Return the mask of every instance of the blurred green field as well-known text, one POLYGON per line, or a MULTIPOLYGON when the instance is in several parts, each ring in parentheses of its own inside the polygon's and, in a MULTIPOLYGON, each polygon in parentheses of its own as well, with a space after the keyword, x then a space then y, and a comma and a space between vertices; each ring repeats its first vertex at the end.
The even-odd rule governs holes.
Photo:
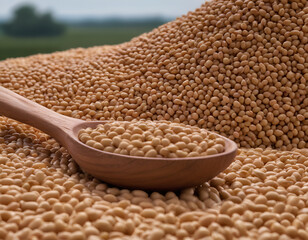
POLYGON ((38 53, 47 53, 79 47, 88 47, 109 44, 117 44, 128 41, 132 38, 141 34, 152 30, 152 27, 140 26, 132 27, 134 26, 122 27, 70 27, 64 35, 57 37, 23 38, 15 38, 6 36, 0 32, 0 60, 3 60, 7 58, 20 57, 32 55, 38 53))

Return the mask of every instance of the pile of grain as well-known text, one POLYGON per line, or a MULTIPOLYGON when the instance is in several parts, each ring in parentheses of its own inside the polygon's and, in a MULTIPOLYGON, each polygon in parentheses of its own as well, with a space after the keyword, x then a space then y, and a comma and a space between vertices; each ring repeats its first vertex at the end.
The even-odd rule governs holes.
POLYGON ((308 4, 306 0, 289 1, 259 0, 218 0, 207 2, 197 10, 122 45, 77 49, 46 55, 38 55, 26 58, 12 59, 0 62, 0 85, 5 87, 60 113, 77 118, 99 120, 110 119, 131 121, 133 119, 164 120, 196 126, 218 132, 235 140, 242 148, 234 163, 216 178, 195 189, 186 189, 178 193, 171 192, 163 193, 121 189, 104 184, 81 172, 66 150, 55 141, 39 131, 4 117, 0 117, 0 238, 13 239, 98 239, 134 237, 142 239, 189 239, 210 236, 214 239, 228 239, 246 237, 253 239, 308 239, 308 100, 307 96, 308 64, 308 4))
POLYGON ((89 128, 80 130, 79 135, 80 140, 87 145, 103 151, 126 155, 145 157, 158 157, 171 158, 194 157, 211 155, 224 152, 225 148, 225 140, 218 136, 203 129, 182 124, 165 121, 111 121, 113 122, 98 125, 95 129, 89 128))

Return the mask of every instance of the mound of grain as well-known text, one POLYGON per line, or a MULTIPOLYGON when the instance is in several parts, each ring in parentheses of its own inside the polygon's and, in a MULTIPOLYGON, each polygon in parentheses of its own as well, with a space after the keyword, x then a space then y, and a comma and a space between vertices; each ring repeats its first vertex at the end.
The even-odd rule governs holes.
POLYGON ((158 157, 173 158, 194 157, 211 155, 224 152, 225 144, 225 140, 220 137, 203 129, 182 124, 165 121, 133 121, 129 122, 125 121, 114 121, 112 122, 99 125, 94 129, 90 128, 80 130, 79 135, 79 139, 88 146, 104 151, 118 154, 145 157, 158 157))
POLYGON ((88 49, 79 49, 47 55, 39 55, 27 58, 6 60, 0 64, 0 73, 2 85, 45 106, 68 116, 85 119, 100 119, 131 120, 137 118, 156 120, 162 119, 194 125, 216 131, 234 140, 244 147, 269 146, 287 149, 308 147, 308 100, 307 95, 308 65, 308 48, 307 1, 301 1, 234 1, 220 1, 208 2, 197 10, 170 23, 164 25, 127 43, 113 47, 99 47, 88 49))

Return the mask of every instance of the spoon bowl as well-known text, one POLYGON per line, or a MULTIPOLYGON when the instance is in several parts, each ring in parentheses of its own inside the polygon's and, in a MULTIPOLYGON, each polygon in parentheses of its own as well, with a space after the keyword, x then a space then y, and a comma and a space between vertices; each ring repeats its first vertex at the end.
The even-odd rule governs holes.
POLYGON ((71 140, 67 142, 69 151, 73 158, 85 172, 89 172, 92 176, 118 186, 132 188, 138 188, 154 190, 172 190, 199 185, 211 179, 228 167, 236 155, 237 145, 232 141, 222 136, 215 134, 225 140, 225 152, 213 155, 188 158, 175 158, 141 157, 112 153, 99 150, 82 143, 78 138, 78 134, 80 130, 88 127, 92 128, 96 128, 98 124, 103 124, 109 121, 96 121, 92 122, 84 122, 73 127, 73 134, 71 140))
POLYGON ((211 179, 228 167, 235 157, 237 150, 237 145, 232 141, 222 136, 215 134, 225 140, 225 152, 213 155, 188 158, 154 158, 123 155, 102 151, 89 146, 81 142, 78 137, 79 131, 88 127, 93 128, 100 124, 104 124, 111 121, 85 121, 78 119, 68 117, 57 113, 0 86, 0 113, 6 116, 35 127, 39 129, 53 137, 65 147, 73 158, 84 171, 101 180, 118 186, 130 188, 137 188, 153 190, 174 190, 199 185, 211 179))

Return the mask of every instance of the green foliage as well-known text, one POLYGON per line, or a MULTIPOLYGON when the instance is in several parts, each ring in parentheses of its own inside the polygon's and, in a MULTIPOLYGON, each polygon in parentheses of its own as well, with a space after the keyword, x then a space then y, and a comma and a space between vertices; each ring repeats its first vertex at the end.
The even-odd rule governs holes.
POLYGON ((0 33, 0 60, 15 57, 21 57, 39 53, 51 53, 51 52, 64 50, 72 48, 97 46, 104 45, 117 44, 128 41, 132 38, 146 32, 152 31, 152 27, 135 27, 130 27, 68 27, 66 34, 54 37, 38 37, 18 38, 14 38, 0 33))
POLYGON ((14 14, 14 18, 9 22, 2 25, 3 32, 10 36, 21 37, 27 37, 50 36, 57 36, 63 34, 65 30, 65 25, 55 22, 51 14, 52 13, 47 13, 41 14, 37 13, 34 7, 30 5, 24 5, 15 10, 14 14))

